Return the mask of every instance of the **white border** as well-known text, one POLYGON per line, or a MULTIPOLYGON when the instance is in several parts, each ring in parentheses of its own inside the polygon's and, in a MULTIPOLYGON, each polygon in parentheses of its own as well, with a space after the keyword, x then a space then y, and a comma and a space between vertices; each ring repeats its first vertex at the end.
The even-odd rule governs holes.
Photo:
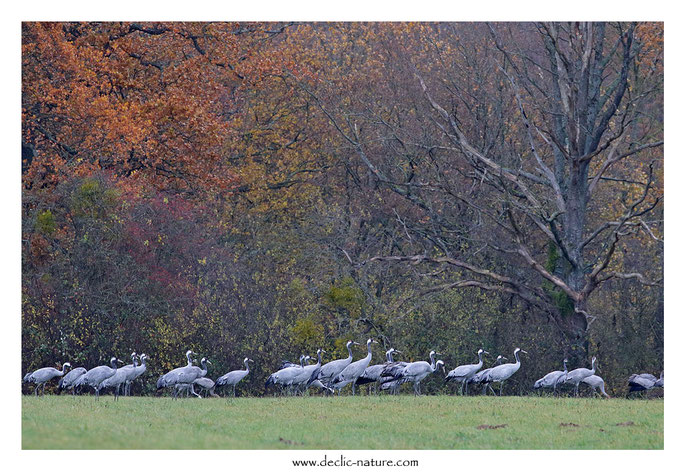
MULTIPOLYGON (((682 31, 684 17, 676 6, 663 6, 668 2, 624 1, 596 1, 553 2, 549 1, 419 2, 356 0, 327 5, 326 1, 192 2, 171 0, 160 2, 131 1, 97 2, 80 0, 68 2, 31 1, 24 4, 5 5, 1 28, 4 70, 2 76, 2 134, 3 138, 2 171, 2 277, 0 286, 6 323, 2 332, 2 345, 8 353, 3 377, 9 379, 0 391, 5 413, 0 444, 6 465, 18 460, 15 466, 27 471, 40 469, 55 470, 92 468, 94 463, 99 471, 120 469, 139 470, 182 469, 211 467, 216 470, 291 470, 290 458, 323 458, 323 451, 21 451, 21 417, 20 396, 12 379, 20 379, 20 177, 20 21, 99 20, 247 20, 444 21, 524 21, 533 19, 624 20, 636 19, 666 22, 666 154, 666 232, 665 363, 670 391, 665 406, 665 451, 489 451, 427 451, 343 451, 349 457, 406 457, 419 459, 421 466, 410 470, 496 469, 506 471, 551 469, 563 470, 673 469, 679 453, 684 406, 679 397, 684 382, 677 377, 679 358, 677 351, 684 332, 683 296, 679 296, 684 265, 682 241, 684 183, 680 182, 686 175, 681 141, 684 105, 683 76, 684 39, 682 31), (85 466, 75 465, 77 456, 85 466)), ((329 457, 342 451, 328 451, 329 457)))

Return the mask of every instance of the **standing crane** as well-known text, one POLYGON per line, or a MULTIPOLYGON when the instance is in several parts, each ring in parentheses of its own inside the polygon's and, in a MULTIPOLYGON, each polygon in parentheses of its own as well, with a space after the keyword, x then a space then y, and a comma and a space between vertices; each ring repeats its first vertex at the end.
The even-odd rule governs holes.
POLYGON ((536 381, 533 387, 534 389, 545 388, 553 388, 553 393, 556 393, 557 386, 564 383, 566 379, 568 371, 567 364, 568 360, 565 358, 563 362, 564 371, 554 371, 547 374, 542 378, 536 381))
POLYGON ((597 360, 595 356, 592 359, 592 369, 584 368, 578 368, 568 372, 566 379, 566 383, 574 384, 575 386, 574 390, 575 396, 578 396, 578 389, 579 385, 583 379, 590 376, 595 374, 596 368, 596 364, 597 360))
MULTIPOLYGON (((409 363, 402 361, 393 361, 392 352, 389 356, 389 363, 381 373, 380 384, 381 391, 388 390, 390 394, 397 394, 398 390, 403 382, 401 380, 397 380, 390 374, 399 368, 404 368, 409 363)), ((394 353, 399 353, 399 351, 394 351, 394 353)))
POLYGON ((146 360, 147 362, 148 357, 144 352, 140 357, 141 365, 134 368, 134 376, 129 380, 127 380, 125 387, 125 394, 130 395, 131 386, 134 380, 141 376, 146 371, 147 367, 146 360))
POLYGON ((76 386, 82 385, 94 388, 96 399, 99 399, 99 396, 103 381, 115 375, 118 369, 117 363, 124 363, 115 357, 110 358, 110 366, 104 365, 98 366, 89 370, 76 381, 76 386))
MULTIPOLYGON (((200 396, 194 391, 193 382, 197 379, 205 376, 208 370, 207 365, 212 363, 204 357, 201 360, 201 367, 191 365, 181 369, 176 376, 176 379, 172 379, 174 384, 188 384, 188 388, 190 389, 190 393, 200 398, 200 396)), ((178 389, 173 397, 178 398, 178 389)))
POLYGON ((161 389, 175 384, 179 373, 184 369, 192 367, 193 363, 192 357, 195 353, 191 350, 186 351, 187 365, 183 367, 176 368, 164 374, 158 379, 157 384, 157 390, 161 390, 161 389))
POLYGON ((436 361, 435 358, 436 353, 432 350, 430 353, 431 364, 425 361, 418 361, 406 364, 404 367, 396 366, 391 369, 388 374, 401 383, 412 382, 415 395, 421 395, 420 382, 431 373, 435 372, 440 366, 444 366, 444 362, 441 360, 436 361))
POLYGON ((58 384, 58 388, 64 390, 72 389, 72 395, 76 394, 75 393, 75 384, 79 377, 85 374, 88 370, 83 367, 78 367, 71 370, 59 380, 58 384))
POLYGON ((604 384, 604 380, 600 377, 596 375, 592 375, 587 377, 582 380, 582 383, 585 383, 591 387, 594 393, 596 393, 598 389, 606 398, 611 398, 605 391, 604 384))
POLYGON ((502 396, 502 391, 503 383, 518 371, 521 365, 519 357, 520 352, 529 354, 527 352, 517 347, 514 351, 514 355, 516 362, 503 364, 492 368, 484 377, 483 382, 491 383, 496 382, 500 382, 500 391, 499 395, 502 396))
POLYGON ((386 352, 386 362, 382 364, 371 365, 366 368, 364 372, 355 382, 356 385, 363 385, 368 383, 377 382, 376 390, 378 394, 378 383, 381 382, 383 370, 393 362, 393 353, 402 353, 396 350, 392 347, 386 352))
POLYGON ((112 376, 104 380, 100 385, 100 389, 109 388, 109 387, 113 388, 114 399, 118 400, 120 389, 122 384, 125 384, 127 378, 132 375, 137 364, 136 359, 137 355, 134 351, 131 356, 132 364, 131 364, 118 368, 116 373, 112 376))
POLYGON ((41 368, 31 373, 25 375, 23 379, 24 382, 35 383, 36 385, 34 393, 37 397, 39 387, 42 387, 41 391, 41 395, 44 395, 45 384, 49 381, 56 377, 61 377, 65 375, 67 368, 72 366, 67 362, 63 364, 61 371, 51 367, 47 367, 41 368))
POLYGON ((357 361, 351 363, 340 372, 333 380, 334 388, 338 388, 339 394, 342 387, 352 382, 352 394, 355 395, 355 383, 369 365, 371 361, 372 356, 371 343, 379 343, 371 338, 369 338, 366 343, 367 347, 367 356, 357 361))
POLYGON ((311 383, 318 379, 327 387, 331 387, 332 380, 346 368, 352 361, 353 357, 351 348, 352 344, 359 345, 359 343, 353 341, 349 341, 345 344, 349 354, 347 358, 335 360, 328 363, 321 367, 316 377, 311 377, 309 383, 311 383))
POLYGON ((235 389, 237 384, 244 378, 249 374, 249 362, 254 362, 253 360, 246 357, 243 362, 244 362, 245 368, 244 370, 237 370, 231 371, 218 378, 215 384, 217 387, 221 386, 228 385, 232 386, 233 390, 233 395, 235 398, 235 389))
POLYGON ((300 366, 289 363, 284 363, 281 365, 288 365, 288 367, 282 368, 276 372, 270 375, 265 383, 265 389, 270 385, 281 385, 282 391, 283 394, 284 388, 290 388, 295 378, 302 374, 304 367, 304 362, 310 357, 308 356, 301 355, 300 360, 300 366))
POLYGON ((447 381, 455 380, 456 381, 461 382, 461 394, 464 395, 466 387, 466 382, 479 371, 483 365, 483 360, 482 358, 483 354, 490 354, 487 352, 480 348, 477 354, 479 359, 479 363, 459 366, 449 372, 445 379, 447 381))
POLYGON ((505 356, 499 355, 494 363, 492 367, 482 370, 473 375, 467 382, 469 384, 483 384, 482 394, 486 394, 489 387, 491 391, 495 396, 495 393, 491 387, 490 388, 490 383, 484 381, 485 377, 491 370, 494 367, 501 364, 502 361, 508 360, 505 356))

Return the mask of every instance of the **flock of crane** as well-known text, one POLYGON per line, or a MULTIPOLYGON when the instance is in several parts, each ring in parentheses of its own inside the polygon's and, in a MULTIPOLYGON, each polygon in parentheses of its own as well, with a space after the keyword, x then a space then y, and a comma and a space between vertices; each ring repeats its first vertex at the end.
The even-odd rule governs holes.
MULTIPOLYGON (((304 394, 312 385, 329 393, 340 393, 342 388, 349 384, 355 396, 355 386, 374 383, 377 391, 387 391, 391 394, 396 394, 403 383, 412 383, 415 396, 421 394, 420 381, 441 368, 445 374, 444 360, 436 360, 437 352, 430 351, 429 360, 412 362, 394 361, 393 355, 402 353, 392 348, 386 352, 386 361, 381 364, 371 365, 373 339, 367 339, 367 356, 353 362, 352 346, 360 344, 351 340, 347 342, 348 357, 322 364, 323 349, 317 349, 317 364, 309 364, 310 356, 301 355, 299 364, 283 361, 278 371, 269 375, 264 387, 278 386, 283 394, 304 394)), ((123 362, 115 357, 111 358, 110 365, 97 366, 89 370, 79 367, 66 372, 71 363, 64 363, 61 371, 51 367, 42 368, 24 376, 24 382, 36 384, 34 395, 44 391, 45 384, 53 378, 60 377, 58 388, 75 392, 83 388, 93 388, 97 399, 101 390, 108 388, 113 389, 115 401, 119 396, 123 386, 123 395, 130 395, 131 384, 146 371, 146 354, 137 355, 134 351, 131 356, 132 364, 120 367, 123 362)), ((254 361, 246 357, 244 361, 244 369, 228 372, 214 381, 207 377, 209 359, 201 358, 200 366, 194 365, 196 353, 189 349, 186 353, 187 365, 171 370, 157 380, 157 389, 172 388, 174 399, 183 393, 200 397, 194 388, 199 387, 206 395, 217 396, 214 389, 221 386, 231 387, 234 397, 237 384, 250 373, 249 363, 254 361)), ((487 394, 488 388, 495 395, 492 384, 499 383, 501 396, 504 382, 514 375, 521 367, 520 354, 527 351, 515 348, 513 363, 502 363, 508 359, 499 354, 493 366, 483 369, 483 356, 490 353, 482 349, 477 352, 478 363, 458 366, 446 375, 445 380, 459 383, 462 395, 468 393, 469 385, 478 385, 482 387, 482 394, 487 394)), ((572 385, 577 397, 580 383, 584 383, 609 398, 605 391, 603 379, 596 374, 597 359, 593 356, 590 369, 583 367, 568 371, 568 359, 563 360, 563 370, 550 372, 535 382, 533 389, 552 388, 554 395, 563 384, 572 385)), ((629 379, 630 392, 647 390, 664 387, 664 372, 659 379, 651 374, 633 374, 629 379)))

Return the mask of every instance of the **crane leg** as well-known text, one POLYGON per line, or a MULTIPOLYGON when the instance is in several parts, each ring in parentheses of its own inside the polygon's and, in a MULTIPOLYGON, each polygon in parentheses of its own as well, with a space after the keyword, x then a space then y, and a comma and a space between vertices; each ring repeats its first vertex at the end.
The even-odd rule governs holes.
POLYGON ((352 394, 354 397, 355 393, 355 382, 353 382, 352 385, 352 394))
POLYGON ((498 396, 502 396, 502 394, 503 382, 501 382, 500 387, 500 395, 498 396))

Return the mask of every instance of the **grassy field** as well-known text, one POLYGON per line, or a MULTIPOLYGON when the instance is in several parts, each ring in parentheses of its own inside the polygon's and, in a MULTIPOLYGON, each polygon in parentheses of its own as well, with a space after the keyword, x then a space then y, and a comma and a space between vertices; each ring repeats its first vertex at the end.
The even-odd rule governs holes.
POLYGON ((397 396, 317 397, 293 398, 181 399, 136 397, 122 398, 116 403, 109 395, 96 402, 93 397, 49 396, 42 397, 24 396, 22 402, 22 443, 24 449, 381 449, 660 449, 664 447, 664 405, 662 400, 644 400, 532 397, 511 397, 397 396))

